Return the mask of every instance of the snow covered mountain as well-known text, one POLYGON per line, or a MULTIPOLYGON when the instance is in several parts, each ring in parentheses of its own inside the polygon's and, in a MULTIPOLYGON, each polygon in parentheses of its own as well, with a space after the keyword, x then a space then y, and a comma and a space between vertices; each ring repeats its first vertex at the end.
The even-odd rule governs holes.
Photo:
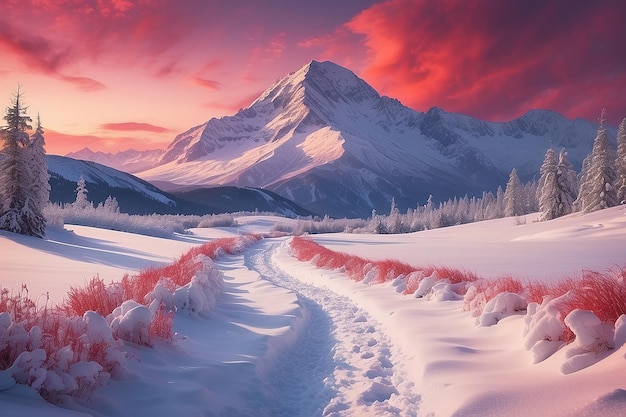
POLYGON ((546 150, 550 145, 568 150, 570 159, 577 168, 590 150, 597 126, 587 121, 568 119, 552 111, 534 110, 517 119, 505 123, 488 122, 434 108, 422 113, 403 106, 398 100, 379 95, 373 88, 350 71, 331 62, 313 61, 270 87, 248 107, 231 116, 212 119, 177 136, 153 168, 137 173, 142 178, 162 184, 169 183, 168 190, 176 187, 230 185, 261 187, 274 191, 317 213, 327 213, 334 216, 368 216, 373 209, 386 212, 393 196, 400 210, 423 204, 431 193, 438 200, 466 194, 477 195, 505 184, 511 169, 515 166, 523 180, 536 176, 546 150))
POLYGON ((147 182, 130 174, 115 169, 95 162, 78 160, 67 157, 52 155, 47 155, 46 160, 50 177, 49 181, 51 186, 50 198, 52 202, 66 203, 75 201, 76 195, 75 190, 79 179, 82 175, 87 185, 88 193, 88 199, 96 204, 104 202, 109 195, 117 198, 121 211, 133 214, 166 213, 174 213, 182 209, 176 199, 147 182))
POLYGON ((159 149, 151 150, 139 151, 132 149, 121 151, 115 153, 95 152, 86 147, 78 151, 66 154, 66 156, 75 159, 90 161, 95 162, 129 173, 133 173, 145 170, 155 166, 159 159, 163 155, 163 150, 159 149))
POLYGON ((243 211, 257 211, 278 213, 289 217, 308 216, 314 214, 283 197, 264 190, 238 187, 217 187, 209 189, 197 189, 192 191, 169 194, 149 183, 128 173, 95 162, 72 159, 68 157, 48 155, 46 159, 50 176, 51 191, 50 196, 51 201, 57 203, 69 203, 75 201, 77 183, 81 175, 85 179, 88 191, 88 199, 96 205, 105 201, 109 195, 117 199, 122 212, 133 214, 149 214, 153 213, 170 214, 210 214, 243 211))

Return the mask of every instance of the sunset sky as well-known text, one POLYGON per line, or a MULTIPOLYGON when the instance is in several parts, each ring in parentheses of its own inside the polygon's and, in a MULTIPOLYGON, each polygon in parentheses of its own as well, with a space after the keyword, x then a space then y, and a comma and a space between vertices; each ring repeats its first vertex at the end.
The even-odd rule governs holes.
POLYGON ((584 1, 580 0, 347 0, 222 0, 2 0, 0 6, 0 95, 2 108, 8 106, 19 82, 32 119, 40 112, 49 154, 61 154, 87 147, 93 150, 155 149, 166 146, 179 133, 212 118, 231 114, 248 105, 271 84, 312 60, 330 60, 349 68, 383 94, 392 97, 421 112, 433 106, 493 121, 510 120, 535 107, 555 110, 570 118, 582 117, 595 121, 605 106, 609 124, 617 125, 626 114, 626 5, 623 0, 584 1))

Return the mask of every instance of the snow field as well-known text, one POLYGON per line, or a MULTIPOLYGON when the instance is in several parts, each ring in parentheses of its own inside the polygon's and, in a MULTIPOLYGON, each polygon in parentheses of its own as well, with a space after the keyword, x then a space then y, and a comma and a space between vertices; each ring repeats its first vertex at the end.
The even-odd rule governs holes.
MULTIPOLYGON (((535 312, 514 311, 518 299, 508 295, 496 296, 481 304, 484 315, 476 317, 464 310, 465 302, 441 276, 413 276, 422 298, 401 294, 407 291, 406 281, 396 276, 379 280, 373 272, 366 284, 348 279, 345 270, 325 270, 293 258, 286 238, 263 240, 212 263, 224 280, 210 315, 178 314, 173 319, 174 343, 154 339, 152 348, 124 341, 127 358, 109 382, 85 396, 64 397, 61 408, 43 401, 36 391, 0 376, 0 411, 9 415, 88 415, 107 416, 236 415, 240 416, 313 415, 526 416, 530 415, 579 416, 620 416, 626 414, 626 390, 622 380, 626 354, 626 328, 623 317, 608 328, 584 310, 574 311, 569 325, 576 339, 535 364, 534 352, 526 350, 528 319, 539 321, 550 306, 530 303, 527 308, 535 312), (604 342, 607 331, 612 332, 614 349, 604 342), (486 327, 477 325, 480 319, 497 324, 486 327)), ((407 264, 446 265, 447 270, 468 268, 477 276, 497 277, 513 272, 524 278, 540 279, 547 285, 588 265, 599 271, 619 264, 623 249, 626 218, 623 209, 538 224, 515 225, 508 219, 400 236, 334 234, 311 237, 331 249, 373 260, 391 258, 407 264)), ((31 288, 74 284, 63 271, 110 267, 116 278, 151 265, 169 265, 192 245, 241 233, 258 233, 268 230, 278 219, 242 218, 237 228, 197 229, 192 236, 160 239, 82 227, 58 249, 58 243, 1 235, 0 245, 16 255, 0 260, 22 277, 47 276, 46 283, 23 280, 31 288)), ((501 284, 512 295, 517 277, 501 284)), ((552 321, 532 328, 558 329, 552 321)))

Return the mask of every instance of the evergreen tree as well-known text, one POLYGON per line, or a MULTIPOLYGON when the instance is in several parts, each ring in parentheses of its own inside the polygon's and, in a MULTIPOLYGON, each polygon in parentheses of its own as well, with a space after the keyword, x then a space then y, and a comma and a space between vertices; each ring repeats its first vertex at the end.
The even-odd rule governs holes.
POLYGON ((523 189, 515 168, 513 168, 510 174, 508 183, 504 192, 504 213, 505 217, 525 215, 523 189))
POLYGON ((88 192, 85 181, 83 176, 81 175, 77 184, 76 193, 77 193, 75 202, 73 206, 79 209, 84 209, 89 207, 93 207, 92 203, 87 199, 88 192))
POLYGON ((34 202, 38 207, 42 211, 49 202, 50 187, 49 182, 49 177, 45 155, 45 144, 44 133, 39 114, 37 117, 37 125, 35 131, 30 138, 30 142, 28 146, 28 156, 29 168, 32 180, 30 193, 33 197, 34 202))
POLYGON ((559 161, 557 165, 557 186, 559 190, 559 193, 557 197, 559 205, 559 210, 557 213, 557 217, 569 214, 575 212, 575 202, 577 197, 578 185, 577 175, 567 157, 567 153, 563 148, 559 155, 559 161))
POLYGON ((617 139, 617 152, 616 167, 617 175, 615 187, 617 194, 617 201, 621 204, 626 202, 626 119, 623 119, 618 128, 617 139))
POLYGON ((559 207, 558 197, 559 193, 557 178, 557 163, 556 154, 551 146, 546 152, 543 163, 540 169, 540 173, 539 186, 537 191, 537 195, 539 204, 539 209, 541 212, 541 220, 550 220, 558 217, 559 207))
POLYGON ((596 138, 595 138, 588 171, 585 177, 584 183, 581 184, 579 193, 580 205, 582 211, 587 213, 617 205, 617 195, 614 185, 616 178, 615 164, 609 144, 608 137, 604 126, 605 116, 605 111, 603 110, 596 138))
POLYGON ((578 196, 574 203, 575 211, 582 211, 583 202, 584 198, 589 194, 588 190, 589 184, 590 184, 588 180, 591 163, 591 153, 586 156, 582 162, 581 170, 578 176, 578 196))
POLYGON ((0 212, 0 229, 22 234, 39 237, 44 237, 46 224, 45 218, 38 206, 34 201, 31 193, 33 178, 29 168, 27 147, 31 144, 26 130, 31 128, 29 124, 32 120, 26 113, 27 109, 21 101, 22 95, 19 86, 12 101, 12 106, 7 108, 5 119, 7 124, 0 132, 3 142, 2 153, 6 156, 0 168, 0 193, 3 197, 3 203, 0 212))

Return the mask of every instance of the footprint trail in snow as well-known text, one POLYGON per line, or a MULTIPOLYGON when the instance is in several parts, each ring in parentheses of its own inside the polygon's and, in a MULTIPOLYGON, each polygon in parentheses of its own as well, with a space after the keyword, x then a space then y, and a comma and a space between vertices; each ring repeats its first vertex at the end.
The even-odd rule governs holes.
POLYGON ((246 265, 266 279, 278 285, 296 292, 305 313, 305 322, 296 340, 280 357, 265 377, 273 398, 274 416, 417 416, 420 397, 413 392, 413 385, 405 378, 400 365, 394 363, 393 347, 376 320, 350 300, 327 289, 308 285, 284 272, 272 261, 272 252, 277 250, 279 244, 265 241, 246 252, 246 265))

